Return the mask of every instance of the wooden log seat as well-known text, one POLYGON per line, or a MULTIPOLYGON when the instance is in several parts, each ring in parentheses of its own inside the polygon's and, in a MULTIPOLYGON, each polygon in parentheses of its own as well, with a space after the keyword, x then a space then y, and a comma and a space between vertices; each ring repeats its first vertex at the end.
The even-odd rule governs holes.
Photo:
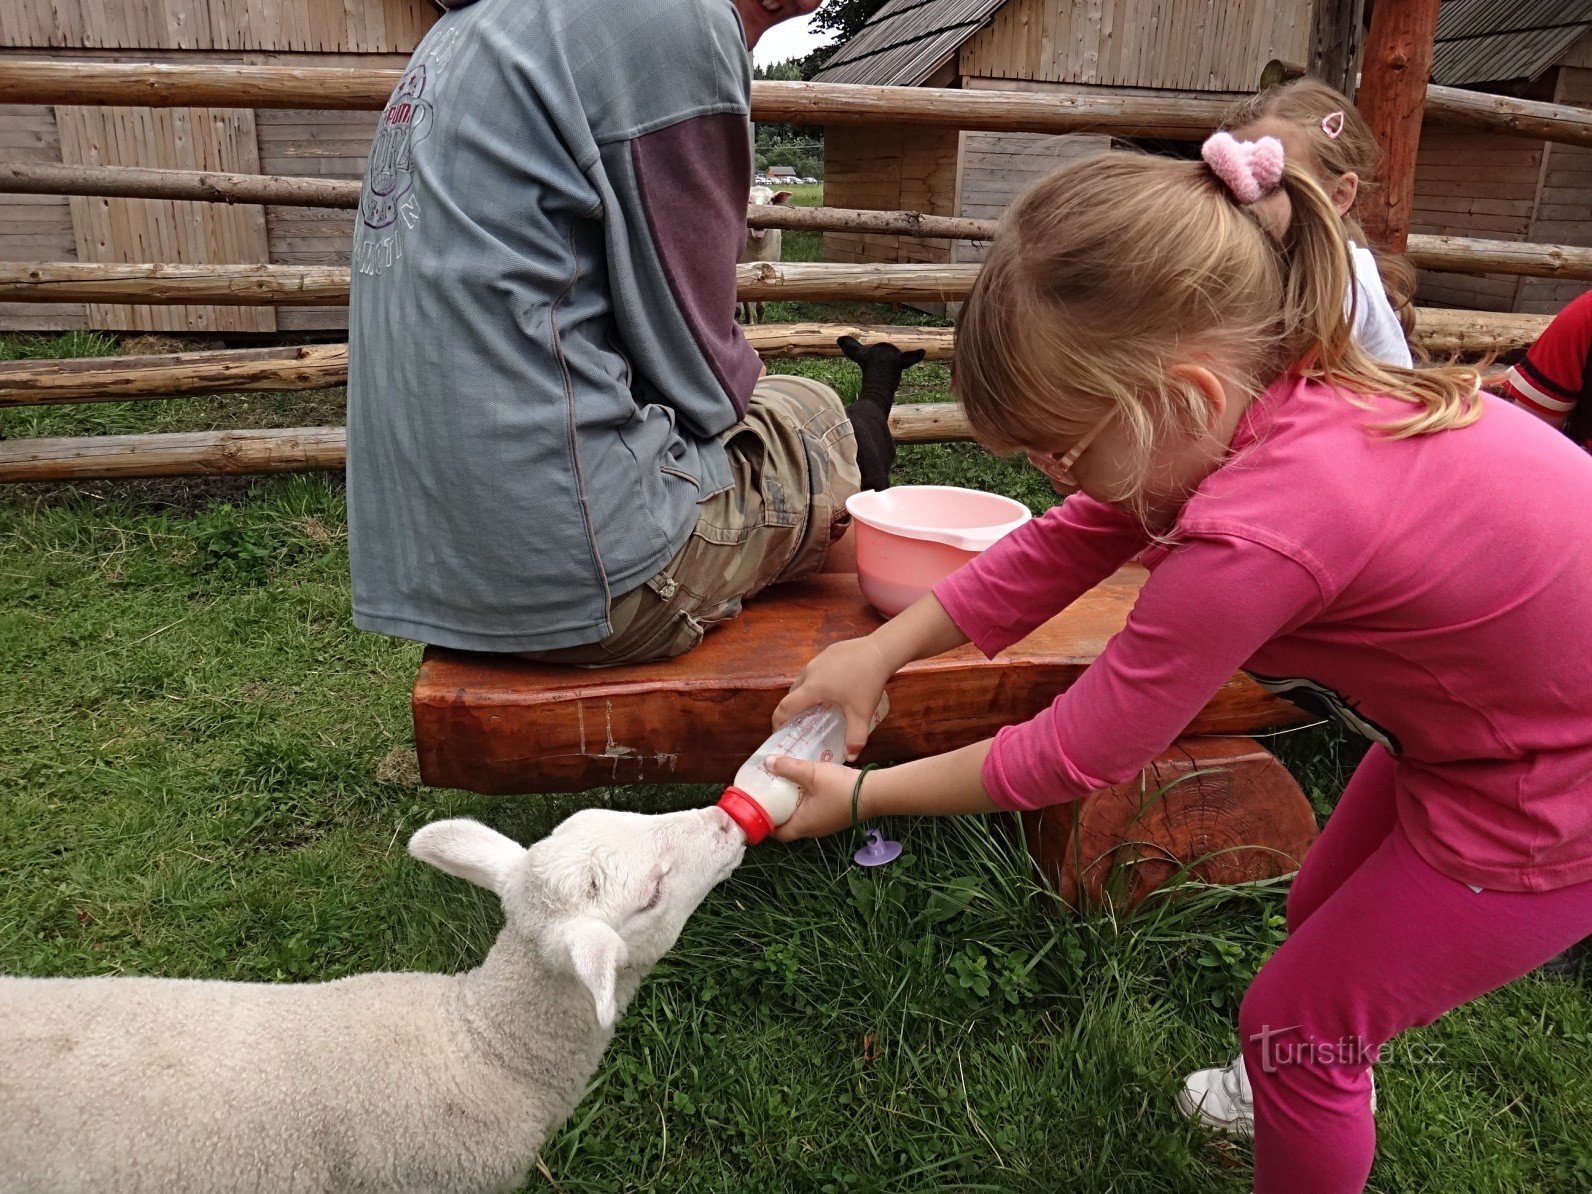
MULTIPOLYGON (((597 670, 540 665, 507 657, 428 648, 413 690, 414 724, 422 778, 428 784, 494 794, 570 791, 615 784, 727 781, 768 733, 772 711, 806 662, 831 642, 869 632, 881 623, 849 575, 830 575, 780 587, 749 603, 742 616, 714 631, 696 651, 668 662, 597 670)), ((970 646, 905 668, 888 687, 893 709, 868 746, 867 759, 900 761, 961 747, 1038 712, 1079 676, 1123 623, 1145 576, 1141 568, 1119 572, 992 663, 970 646)), ((1189 728, 1189 733, 1229 735, 1302 720, 1303 714, 1240 675, 1225 685, 1189 728)))
POLYGON ((1097 904, 1108 897, 1119 907, 1131 907, 1170 880, 1184 876, 1215 884, 1231 884, 1281 876, 1297 869, 1316 834, 1316 821, 1308 799, 1283 764, 1251 738, 1182 738, 1134 780, 1097 793, 1085 800, 1021 815, 1028 849, 1063 901, 1073 906, 1097 904))

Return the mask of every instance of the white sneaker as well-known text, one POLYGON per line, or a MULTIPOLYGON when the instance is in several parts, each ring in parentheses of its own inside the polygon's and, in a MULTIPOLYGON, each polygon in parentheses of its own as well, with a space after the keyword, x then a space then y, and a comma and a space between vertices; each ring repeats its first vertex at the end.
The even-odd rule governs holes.
POLYGON ((1252 1136, 1254 1127, 1253 1097, 1243 1057, 1240 1056, 1226 1066, 1198 1071, 1188 1076, 1177 1098, 1178 1109, 1187 1117, 1210 1129, 1237 1136, 1252 1136))
MULTIPOLYGON (((1231 1135, 1248 1137, 1253 1135, 1254 1127, 1253 1095, 1242 1055, 1226 1066, 1198 1071, 1188 1076, 1177 1098, 1178 1109, 1187 1117, 1208 1128, 1231 1135)), ((1371 1077, 1370 1109, 1374 1115, 1378 1109, 1373 1070, 1371 1077)))

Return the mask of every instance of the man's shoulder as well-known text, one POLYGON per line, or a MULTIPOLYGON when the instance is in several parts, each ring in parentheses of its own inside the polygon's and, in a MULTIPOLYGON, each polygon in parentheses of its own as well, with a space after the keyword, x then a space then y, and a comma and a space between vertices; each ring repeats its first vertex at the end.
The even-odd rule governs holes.
POLYGON ((739 17, 729 0, 581 0, 577 3, 566 2, 566 49, 577 83, 601 125, 593 129, 599 141, 626 139, 698 115, 749 111, 750 67, 739 17))

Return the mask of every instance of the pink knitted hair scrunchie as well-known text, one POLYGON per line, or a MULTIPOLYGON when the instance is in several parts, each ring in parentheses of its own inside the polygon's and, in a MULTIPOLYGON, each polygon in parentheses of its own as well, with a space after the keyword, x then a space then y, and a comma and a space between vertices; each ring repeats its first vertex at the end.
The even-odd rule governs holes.
POLYGON ((1254 203, 1276 188, 1282 177, 1284 164, 1284 147, 1276 137, 1265 136, 1253 142, 1239 141, 1226 131, 1214 133, 1203 143, 1201 155, 1206 164, 1228 188, 1239 203, 1246 205, 1254 203))

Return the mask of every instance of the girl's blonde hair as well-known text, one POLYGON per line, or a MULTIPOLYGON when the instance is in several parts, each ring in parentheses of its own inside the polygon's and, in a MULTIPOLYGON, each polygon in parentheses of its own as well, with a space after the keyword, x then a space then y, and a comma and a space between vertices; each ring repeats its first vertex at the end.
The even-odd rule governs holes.
MULTIPOLYGON (((1346 96, 1318 79, 1303 77, 1258 92, 1238 103, 1221 122, 1221 130, 1234 131, 1267 119, 1283 121, 1296 127, 1303 135, 1317 174, 1334 180, 1351 172, 1360 180, 1357 199, 1378 186, 1382 150, 1368 124, 1346 96), (1323 125, 1331 117, 1339 135, 1330 137, 1323 125)), ((1372 245, 1352 210, 1343 219, 1350 239, 1371 249, 1389 299, 1406 336, 1414 329, 1415 272, 1403 255, 1384 252, 1372 245)))
POLYGON ((1343 300, 1353 271, 1342 222, 1311 173, 1290 162, 1280 183, 1291 212, 1278 238, 1264 230, 1255 210, 1241 206, 1205 164, 1116 151, 1067 165, 1033 186, 1007 211, 959 323, 952 386, 981 442, 996 452, 1062 450, 1108 416, 1129 432, 1124 491, 1110 496, 1144 513, 1152 457, 1160 445, 1204 438, 1211 409, 1199 387, 1171 372, 1174 364, 1204 364, 1241 393, 1255 394, 1289 371, 1366 395, 1387 394, 1417 409, 1375 429, 1397 439, 1469 424, 1480 416, 1479 377, 1473 370, 1450 367, 1409 370, 1378 363, 1355 343, 1343 300))

